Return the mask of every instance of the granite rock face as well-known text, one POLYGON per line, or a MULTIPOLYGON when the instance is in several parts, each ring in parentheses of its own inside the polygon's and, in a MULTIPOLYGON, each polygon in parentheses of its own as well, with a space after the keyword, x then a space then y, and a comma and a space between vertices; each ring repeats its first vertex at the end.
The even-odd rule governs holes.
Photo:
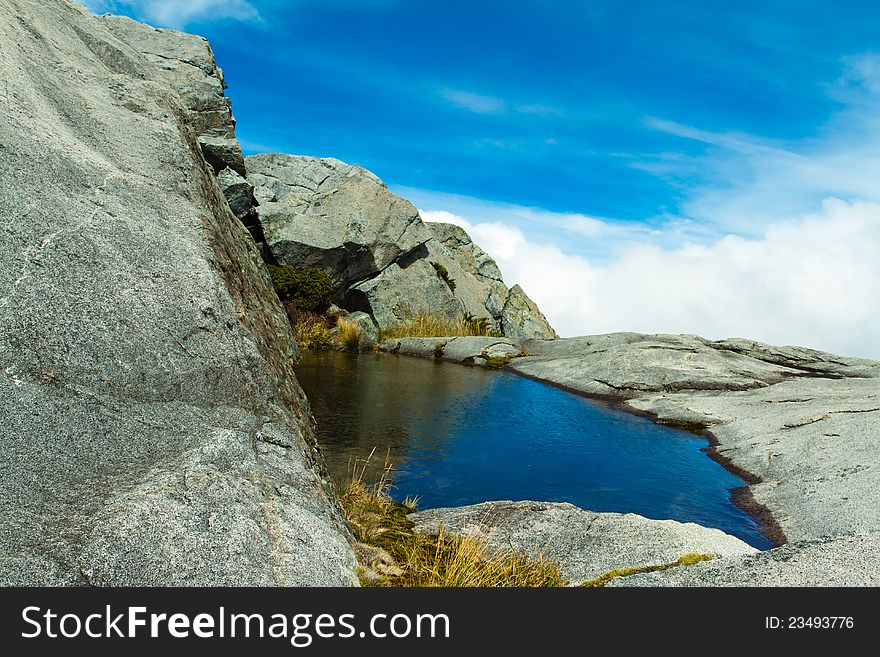
POLYGON ((501 312, 501 322, 506 336, 517 340, 538 339, 554 339, 558 337, 555 331, 540 311, 535 303, 530 299, 519 285, 514 285, 510 290, 501 312))
MULTIPOLYGON (((185 90, 158 71, 145 46, 157 34, 119 20, 94 18, 67 0, 0 0, 0 213, 0 408, 0 470, 0 582, 6 585, 342 585, 355 583, 355 559, 337 507, 316 463, 310 410, 291 368, 298 351, 255 246, 226 203, 198 138, 215 125, 222 134, 225 109, 222 100, 195 113, 185 90), (147 42, 129 36, 142 31, 147 42)), ((187 40, 171 40, 179 50, 168 50, 170 74, 197 69, 206 88, 220 90, 222 81, 211 75, 203 44, 191 51, 187 40)))
MULTIPOLYGON (((710 341, 694 336, 612 334, 549 341, 526 341, 525 348, 532 356, 514 360, 510 365, 514 370, 585 394, 621 400, 633 410, 650 414, 662 422, 708 429, 717 442, 716 455, 747 478, 752 501, 773 516, 775 539, 792 541, 781 554, 833 555, 837 549, 856 550, 852 545, 868 542, 861 562, 878 568, 875 532, 880 531, 880 471, 875 463, 880 446, 880 362, 843 357, 798 347, 775 347, 741 339, 710 341)), ((788 569, 774 551, 730 567, 741 571, 720 574, 723 564, 701 565, 694 573, 712 573, 706 583, 745 581, 751 568, 766 572, 786 571, 766 583, 792 583, 800 572, 806 584, 821 581, 822 569, 788 569)), ((825 583, 866 582, 862 569, 842 567, 829 573, 825 583)), ((667 581, 660 575, 639 582, 667 581)))
POLYGON ((107 14, 99 18, 121 41, 140 53, 173 86, 189 112, 190 125, 196 134, 206 160, 211 164, 218 175, 226 166, 244 176, 245 170, 242 152, 234 133, 235 121, 232 114, 230 101, 225 95, 226 85, 222 70, 217 66, 211 46, 203 37, 166 29, 156 28, 125 17, 107 14))
POLYGON ((381 327, 393 326, 419 313, 430 313, 452 320, 467 314, 486 319, 494 329, 522 338, 552 338, 557 336, 538 309, 518 286, 508 290, 495 263, 458 226, 424 223, 414 205, 390 192, 382 181, 367 170, 331 159, 271 154, 246 157, 248 179, 254 185, 261 227, 269 254, 280 264, 321 268, 329 272, 338 289, 335 301, 349 310, 368 312, 381 327))
POLYGON ((279 264, 292 264, 302 268, 317 267, 328 271, 341 289, 345 290, 376 275, 423 246, 431 237, 419 219, 417 210, 409 203, 393 195, 368 171, 336 160, 270 154, 249 156, 246 163, 250 182, 254 185, 262 227, 269 248, 279 264))
POLYGON ((716 529, 668 520, 652 520, 633 514, 601 513, 586 511, 567 503, 523 502, 500 501, 446 509, 432 509, 410 515, 417 532, 436 533, 440 527, 451 533, 473 536, 485 540, 490 550, 528 553, 553 559, 557 562, 566 581, 573 585, 596 578, 612 570, 671 563, 688 553, 698 553, 720 558, 736 557, 755 554, 756 550, 739 539, 716 529))

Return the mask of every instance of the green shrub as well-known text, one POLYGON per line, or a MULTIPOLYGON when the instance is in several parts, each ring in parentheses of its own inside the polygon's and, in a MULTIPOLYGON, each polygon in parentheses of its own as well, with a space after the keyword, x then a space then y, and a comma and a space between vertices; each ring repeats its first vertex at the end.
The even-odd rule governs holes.
POLYGON ((267 268, 277 294, 282 301, 291 300, 299 309, 314 312, 323 312, 330 306, 334 289, 333 281, 325 271, 317 268, 299 269, 290 265, 279 266, 268 264, 267 268))
POLYGON ((484 317, 476 317, 467 312, 462 320, 467 328, 468 334, 473 335, 497 337, 502 337, 499 333, 492 331, 488 319, 484 317))
POLYGON ((449 275, 449 273, 445 266, 440 263, 431 261, 431 264, 435 270, 439 278, 441 278, 446 283, 450 290, 450 291, 454 293, 456 286, 455 279, 452 279, 449 275))

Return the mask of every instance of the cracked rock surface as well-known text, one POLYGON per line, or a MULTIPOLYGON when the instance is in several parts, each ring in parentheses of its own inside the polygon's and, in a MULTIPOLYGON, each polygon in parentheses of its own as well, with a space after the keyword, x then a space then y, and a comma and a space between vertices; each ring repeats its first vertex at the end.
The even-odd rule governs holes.
POLYGON ((230 211, 199 143, 200 128, 180 90, 106 21, 65 0, 0 0, 0 263, 0 471, 0 583, 7 585, 342 585, 355 583, 355 560, 335 502, 317 467, 311 413, 291 368, 298 351, 254 243, 230 211))

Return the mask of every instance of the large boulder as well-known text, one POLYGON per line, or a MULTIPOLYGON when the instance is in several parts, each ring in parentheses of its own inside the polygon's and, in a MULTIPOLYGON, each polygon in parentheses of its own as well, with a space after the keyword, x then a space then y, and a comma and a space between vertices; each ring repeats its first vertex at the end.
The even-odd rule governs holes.
MULTIPOLYGON (((510 293, 503 280, 501 272, 494 260, 481 248, 475 244, 465 230, 457 225, 441 222, 427 222, 437 244, 442 245, 442 249, 455 264, 459 268, 476 278, 482 285, 477 288, 480 302, 496 322, 501 318, 510 293)), ((544 338, 555 337, 555 332, 547 325, 549 329, 533 333, 526 331, 519 331, 529 338, 544 338)), ((546 321, 533 302, 532 305, 540 319, 546 321)))
POLYGON ((414 205, 390 192, 382 181, 367 170, 335 160, 289 155, 268 154, 246 157, 247 177, 254 186, 262 232, 269 255, 280 264, 321 268, 329 272, 337 287, 336 301, 350 310, 368 312, 382 328, 396 325, 422 312, 453 320, 468 315, 486 319, 491 328, 525 339, 557 337, 537 307, 518 286, 508 291, 495 262, 456 225, 423 222, 414 205))
POLYGON ((0 434, 0 583, 28 585, 341 585, 355 583, 355 560, 341 516, 317 464, 310 410, 291 368, 298 351, 254 243, 229 210, 197 139, 204 127, 183 90, 159 73, 133 34, 162 35, 171 66, 191 66, 205 72, 205 85, 219 89, 206 70, 209 62, 190 52, 191 37, 172 38, 126 21, 94 18, 68 0, 0 0, 0 209, 0 406, 4 410, 0 434))
POLYGON ((366 170, 334 160, 270 154, 247 157, 249 181, 255 186, 261 224, 268 248, 279 264, 294 264, 301 267, 319 267, 329 272, 340 289, 346 289, 359 282, 370 279, 423 246, 431 238, 412 204, 394 195, 374 176, 366 170))
POLYGON ((501 324, 505 335, 517 340, 540 339, 554 339, 558 337, 555 331, 536 305, 518 284, 512 287, 509 292, 501 311, 501 324))

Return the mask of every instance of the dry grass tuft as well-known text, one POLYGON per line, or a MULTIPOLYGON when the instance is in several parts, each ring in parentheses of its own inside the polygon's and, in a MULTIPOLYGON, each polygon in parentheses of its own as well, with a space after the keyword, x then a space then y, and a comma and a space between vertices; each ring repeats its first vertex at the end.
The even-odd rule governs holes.
POLYGON ((410 587, 557 587, 565 586, 558 565, 550 559, 533 557, 508 551, 490 552, 485 541, 474 537, 447 534, 441 527, 437 535, 416 535, 413 540, 403 547, 403 557, 400 561, 403 568, 403 575, 399 576, 395 585, 410 587))
POLYGON ((362 332, 359 326, 355 323, 342 318, 338 318, 337 323, 338 330, 337 337, 343 350, 350 352, 356 352, 360 350, 362 336, 362 332))
POLYGON ((321 315, 306 311, 299 310, 291 302, 285 302, 284 306, 291 324, 295 340, 301 349, 315 350, 328 349, 332 348, 333 338, 331 331, 331 320, 321 315))
POLYGON ((511 552, 490 551, 484 541, 472 537, 451 535, 441 530, 435 535, 415 534, 408 514, 415 510, 417 500, 408 499, 401 503, 392 500, 388 493, 393 469, 387 460, 375 484, 366 484, 365 477, 373 452, 369 457, 355 464, 351 479, 340 491, 340 502, 357 541, 386 550, 394 559, 401 573, 363 581, 364 585, 412 587, 552 587, 564 585, 558 565, 550 559, 532 557, 511 552))

